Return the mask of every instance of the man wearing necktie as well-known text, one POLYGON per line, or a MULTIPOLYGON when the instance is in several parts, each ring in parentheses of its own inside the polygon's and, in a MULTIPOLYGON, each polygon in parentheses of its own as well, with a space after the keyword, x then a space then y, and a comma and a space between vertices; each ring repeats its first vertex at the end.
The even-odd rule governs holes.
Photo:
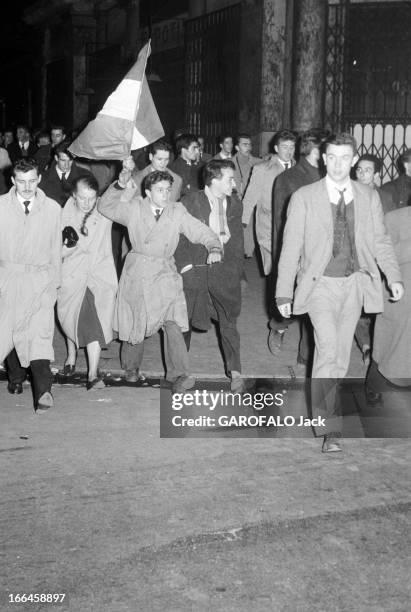
POLYGON ((223 261, 211 267, 205 266, 207 254, 204 248, 193 244, 182 237, 175 254, 177 267, 183 277, 185 295, 187 303, 190 331, 185 335, 187 346, 190 347, 191 329, 208 330, 211 326, 211 319, 216 320, 219 326, 223 355, 227 373, 231 379, 231 390, 238 392, 244 391, 244 383, 241 377, 240 341, 237 325, 237 321, 241 308, 241 287, 240 282, 243 270, 243 232, 241 220, 242 212, 241 202, 233 192, 235 186, 234 175, 235 168, 232 160, 213 160, 207 163, 204 173, 205 189, 189 195, 181 200, 189 213, 211 228, 219 238, 223 251, 223 261))
POLYGON ((44 411, 54 405, 51 393, 52 378, 50 363, 53 358, 54 307, 57 288, 60 282, 61 250, 61 210, 56 202, 48 198, 38 186, 40 179, 37 164, 34 159, 22 159, 15 163, 12 178, 13 186, 8 193, 0 197, 0 363, 5 357, 9 377, 8 390, 11 394, 20 394, 23 390, 23 383, 26 377, 26 368, 30 368, 33 388, 34 406, 37 411, 44 411))
POLYGON ((67 201, 71 194, 74 182, 81 176, 90 176, 90 172, 84 168, 77 165, 72 154, 69 150, 70 143, 64 141, 55 147, 54 152, 54 158, 53 162, 43 176, 40 185, 41 189, 45 192, 47 196, 55 200, 63 207, 67 201))
POLYGON ((323 158, 327 173, 324 179, 301 188, 294 193, 290 201, 278 269, 276 300, 281 316, 308 313, 314 328, 315 348, 312 376, 313 380, 312 392, 313 410, 327 417, 325 427, 316 431, 317 435, 324 435, 323 452, 341 451, 337 438, 341 435, 341 419, 336 410, 336 381, 344 377, 348 370, 354 332, 363 307, 365 312, 381 312, 383 308, 383 296, 380 269, 384 275, 392 295, 392 301, 400 300, 404 291, 399 268, 391 240, 385 229, 381 202, 377 191, 350 179, 350 171, 356 160, 356 141, 349 133, 329 136, 325 142, 323 158), (297 276, 297 286, 294 294, 294 284, 297 276))

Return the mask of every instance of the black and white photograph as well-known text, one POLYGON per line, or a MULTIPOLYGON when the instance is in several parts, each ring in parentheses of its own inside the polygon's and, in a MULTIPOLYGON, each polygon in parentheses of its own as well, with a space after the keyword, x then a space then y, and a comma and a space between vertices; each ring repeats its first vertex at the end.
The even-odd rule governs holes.
POLYGON ((410 611, 411 477, 411 0, 3 0, 0 9, 0 534, 0 611, 141 612, 406 612, 410 611))

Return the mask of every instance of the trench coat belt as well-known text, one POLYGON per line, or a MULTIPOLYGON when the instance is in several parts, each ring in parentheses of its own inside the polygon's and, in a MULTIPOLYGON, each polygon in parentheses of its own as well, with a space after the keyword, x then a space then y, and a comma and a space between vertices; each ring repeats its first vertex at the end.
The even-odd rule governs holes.
POLYGON ((51 264, 38 265, 30 264, 25 264, 3 261, 5 260, 0 260, 0 268, 12 271, 18 272, 29 273, 47 271, 51 269, 51 264))
POLYGON ((129 250, 129 254, 137 255, 148 259, 153 259, 167 261, 173 260, 173 257, 168 257, 151 255, 146 253, 140 252, 133 250, 129 250))

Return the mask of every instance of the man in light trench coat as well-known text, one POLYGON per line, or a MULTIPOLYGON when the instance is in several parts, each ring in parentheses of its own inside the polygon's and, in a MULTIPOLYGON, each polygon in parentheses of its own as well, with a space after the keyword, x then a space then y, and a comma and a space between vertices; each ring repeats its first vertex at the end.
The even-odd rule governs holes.
POLYGON ((135 195, 135 186, 130 177, 135 163, 129 158, 123 162, 123 168, 118 180, 103 195, 98 206, 99 211, 110 219, 127 227, 132 248, 126 258, 119 286, 114 319, 114 328, 123 342, 122 351, 122 365, 126 372, 126 379, 130 382, 137 381, 142 360, 144 338, 152 335, 162 328, 166 339, 165 353, 167 370, 166 379, 173 383, 173 392, 181 392, 194 386, 196 380, 189 375, 188 355, 182 332, 188 331, 188 319, 182 279, 176 268, 174 255, 181 233, 193 242, 203 244, 209 252, 207 263, 212 264, 221 260, 221 245, 219 239, 211 229, 190 215, 181 203, 170 202, 170 195, 173 178, 168 172, 154 171, 145 178, 145 199, 135 195))
POLYGON ((61 207, 37 187, 41 178, 36 161, 32 159, 21 159, 14 164, 12 181, 13 185, 8 193, 0 197, 0 362, 7 357, 6 362, 9 380, 8 389, 11 394, 23 393, 22 384, 26 377, 26 368, 30 367, 33 387, 34 405, 36 411, 43 411, 53 406, 53 398, 51 394, 52 376, 49 362, 53 360, 54 307, 57 289, 60 283, 61 253, 61 207))

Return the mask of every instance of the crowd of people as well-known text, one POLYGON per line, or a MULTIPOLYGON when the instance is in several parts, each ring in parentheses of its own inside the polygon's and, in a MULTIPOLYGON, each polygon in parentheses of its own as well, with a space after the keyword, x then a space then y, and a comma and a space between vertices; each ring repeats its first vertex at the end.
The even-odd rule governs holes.
MULTIPOLYGON (((314 379, 340 379, 347 374, 354 335, 365 359, 371 359, 367 384, 368 401, 379 402, 384 385, 409 377, 411 364, 408 292, 399 307, 409 276, 409 205, 411 201, 411 149, 401 154, 399 178, 380 186, 382 160, 369 153, 358 158, 356 140, 348 134, 333 135, 316 128, 299 135, 287 128, 276 133, 272 152, 263 159, 252 155, 252 138, 247 134, 223 134, 218 140, 218 154, 207 153, 203 136, 180 132, 172 145, 164 140, 153 143, 148 151, 131 154, 118 168, 115 163, 74 160, 64 126, 53 126, 50 132, 38 132, 34 142, 26 126, 17 126, 16 135, 10 130, 0 135, 0 229, 0 360, 6 361, 9 393, 21 393, 28 366, 31 370, 35 409, 41 411, 52 406, 50 362, 53 358, 54 305, 67 342, 67 357, 62 374, 69 377, 74 373, 78 348, 86 348, 88 359, 88 390, 105 386, 98 369, 100 353, 116 334, 122 344, 121 361, 127 382, 140 380, 145 338, 163 329, 165 340, 166 376, 176 393, 193 387, 188 358, 192 330, 209 330, 212 320, 217 321, 226 370, 233 392, 244 391, 237 321, 241 310, 241 282, 245 280, 244 259, 258 255, 267 283, 269 299, 269 348, 275 355, 280 352, 291 321, 301 325, 298 361, 308 365, 314 379)), ((331 420, 324 439, 323 451, 338 451, 339 426, 331 420)))

